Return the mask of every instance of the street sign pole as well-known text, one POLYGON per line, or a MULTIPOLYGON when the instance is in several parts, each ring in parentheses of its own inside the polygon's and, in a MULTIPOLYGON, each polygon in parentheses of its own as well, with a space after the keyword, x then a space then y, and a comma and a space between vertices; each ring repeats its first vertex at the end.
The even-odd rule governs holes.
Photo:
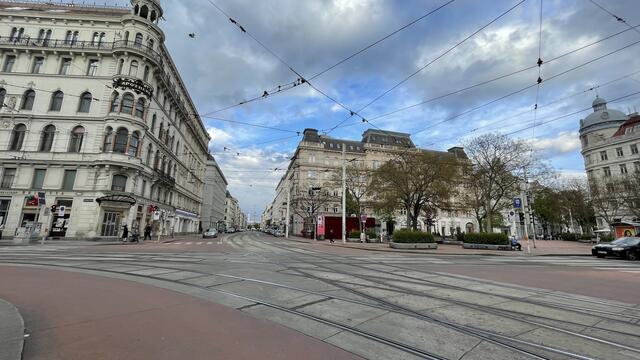
POLYGON ((344 143, 342 145, 342 242, 346 244, 346 185, 346 147, 344 143))

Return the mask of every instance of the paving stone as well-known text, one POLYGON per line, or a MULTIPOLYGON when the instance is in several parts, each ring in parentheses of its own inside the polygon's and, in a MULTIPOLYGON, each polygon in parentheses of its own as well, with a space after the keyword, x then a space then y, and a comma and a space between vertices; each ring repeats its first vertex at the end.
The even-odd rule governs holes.
POLYGON ((245 296, 262 300, 269 302, 278 303, 307 295, 309 293, 304 292, 260 283, 244 281, 229 283, 215 286, 215 289, 219 289, 245 296))
POLYGON ((156 277, 168 280, 180 280, 185 279, 202 276, 204 274, 194 272, 186 271, 175 271, 175 272, 159 274, 156 277))
POLYGON ((392 286, 400 288, 418 292, 429 293, 440 288, 435 286, 429 285, 418 284, 404 281, 386 281, 385 283, 390 286, 392 286))
POLYGON ((402 343, 433 353, 446 358, 458 359, 477 344, 479 340, 473 337, 431 322, 426 321, 406 315, 394 313, 388 313, 384 315, 363 323, 356 327, 371 333, 380 334, 402 343))
POLYGON ((523 322, 477 310, 457 305, 450 305, 452 306, 440 307, 422 312, 432 315, 437 318, 446 320, 454 323, 486 330, 498 333, 504 335, 514 336, 533 329, 537 327, 523 322))
POLYGON ((384 300, 387 302, 395 304, 414 311, 420 311, 449 305, 452 303, 439 300, 424 296, 420 296, 409 294, 399 296, 386 298, 384 300))
POLYGON ((151 268, 149 269, 138 270, 132 271, 128 271, 128 273, 132 274, 149 276, 166 273, 173 272, 177 271, 173 269, 159 268, 151 268))
POLYGON ((375 360, 414 360, 423 359, 423 358, 367 338, 347 332, 341 332, 325 340, 326 342, 363 357, 363 358, 375 360))
POLYGON ((345 325, 354 326, 363 322, 387 313, 387 311, 363 305, 351 303, 334 299, 314 304, 297 309, 299 311, 325 319, 338 322, 345 325))
POLYGON ((264 306, 260 305, 245 309, 242 311, 252 314, 253 316, 275 322, 287 327, 301 332, 305 334, 321 340, 340 332, 340 329, 328 325, 294 314, 264 306))
POLYGON ((528 355, 505 348, 501 346, 485 342, 482 342, 475 347, 461 358, 461 360, 484 360, 488 359, 495 360, 528 360, 532 358, 528 355))
POLYGON ((186 279, 182 280, 183 282, 200 286, 208 287, 228 283, 242 281, 234 278, 213 275, 207 275, 199 277, 186 279))
POLYGON ((472 292, 459 290, 447 289, 442 289, 435 290, 430 292, 430 294, 445 298, 453 300, 466 302, 479 305, 487 305, 498 304, 506 301, 506 299, 498 296, 480 294, 472 292))
POLYGON ((589 315, 585 315, 561 309, 558 309, 546 306, 539 305, 516 301, 509 301, 497 305, 491 306, 495 308, 508 311, 514 311, 519 313, 545 317, 556 320, 564 320, 583 325, 592 326, 600 321, 601 319, 597 317, 589 315))

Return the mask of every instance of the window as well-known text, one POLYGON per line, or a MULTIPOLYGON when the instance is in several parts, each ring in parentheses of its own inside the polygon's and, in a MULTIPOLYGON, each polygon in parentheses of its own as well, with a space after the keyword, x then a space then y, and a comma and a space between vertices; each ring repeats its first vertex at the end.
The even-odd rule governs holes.
POLYGON ((134 99, 133 95, 129 93, 125 93, 123 97, 122 104, 120 112, 122 112, 131 115, 133 111, 134 99))
POLYGON ((603 168, 604 176, 607 177, 611 177, 611 171, 609 167, 605 167, 603 168))
POLYGON ((94 32, 93 35, 91 45, 95 45, 98 44, 99 38, 99 34, 98 32, 94 32))
POLYGON ((67 75, 70 73, 70 69, 72 60, 71 58, 63 58, 61 62, 61 64, 59 72, 60 75, 67 75))
POLYGON ((0 107, 1 109, 4 105, 5 104, 6 90, 2 88, 0 88, 0 107))
POLYGON ((143 75, 143 79, 144 81, 148 81, 150 70, 149 66, 145 66, 143 75))
POLYGON ((153 114, 151 125, 150 131, 152 132, 150 133, 154 133, 156 124, 156 120, 157 118, 156 114, 153 114))
POLYGON ((69 144, 69 148, 68 150, 69 152, 78 153, 81 151, 85 130, 82 126, 77 126, 72 130, 71 135, 71 139, 69 144))
POLYGON ((143 39, 143 35, 141 33, 137 33, 135 37, 134 44, 135 46, 140 47, 142 46, 143 39))
POLYGON ((92 94, 89 92, 84 92, 80 97, 78 112, 87 113, 90 111, 91 104, 92 100, 92 94))
POLYGON ((635 170, 636 173, 640 173, 640 162, 634 162, 634 166, 635 170))
POLYGON ((150 38, 147 41, 147 46, 149 49, 153 49, 154 47, 154 40, 150 38))
POLYGON ((56 129, 54 125, 47 125, 43 130, 41 134, 41 137, 39 147, 39 151, 43 152, 47 152, 51 151, 55 134, 56 129))
POLYGON ((621 175, 622 173, 623 175, 628 173, 628 171, 626 165, 627 164, 623 164, 619 165, 621 175))
POLYGON ((51 38, 52 32, 52 30, 50 29, 46 31, 46 34, 43 43, 44 46, 48 46, 49 43, 51 38))
POLYGON ((112 151, 113 131, 112 127, 107 127, 105 131, 105 133, 103 143, 103 152, 107 152, 112 151))
POLYGON ((116 136, 115 143, 113 151, 119 153, 126 153, 126 151, 128 140, 128 130, 125 128, 119 128, 116 133, 116 136))
POLYGON ((64 190, 69 191, 73 190, 75 182, 76 176, 76 170, 65 170, 63 179, 62 188, 64 190))
POLYGON ((315 155, 310 155, 309 158, 309 162, 311 163, 315 163, 316 160, 315 155))
POLYGON ((131 135, 131 136, 128 149, 128 155, 133 157, 137 156, 139 140, 139 135, 137 131, 134 131, 131 135))
POLYGON ((79 32, 77 31, 76 30, 73 34, 72 41, 71 39, 71 44, 74 45, 76 44, 79 38, 79 32))
POLYGON ((308 174, 308 178, 311 179, 315 179, 316 177, 316 172, 314 171, 309 171, 308 174))
POLYGON ((7 215, 8 213, 11 200, 7 199, 0 199, 0 225, 5 225, 6 223, 7 215))
POLYGON ((616 148, 616 151, 617 157, 623 157, 624 155, 623 150, 620 146, 619 148, 616 148))
POLYGON ((73 38, 73 34, 72 31, 67 31, 65 38, 65 44, 71 44, 72 38, 73 38))
POLYGON ((151 158, 153 150, 152 151, 152 146, 150 143, 147 148, 146 162, 145 162, 147 166, 150 166, 151 164, 151 158))
POLYGON ((638 146, 635 144, 634 144, 630 146, 631 154, 636 155, 639 153, 638 150, 638 146))
POLYGON ((35 91, 33 90, 28 90, 23 94, 21 108, 23 110, 32 110, 34 104, 35 98, 35 91))
POLYGON ((145 180, 142 181, 141 196, 143 196, 144 197, 146 193, 147 181, 145 180))
POLYGON ((585 159, 586 164, 591 164, 592 162, 591 155, 587 155, 586 154, 585 159))
POLYGON ((143 118, 144 113, 145 109, 145 101, 143 98, 139 98, 136 103, 135 112, 135 116, 141 118, 143 118))
POLYGON ((123 175, 114 175, 112 181, 111 191, 125 191, 127 179, 127 177, 123 175))
POLYGON ((136 60, 132 60, 130 64, 129 75, 132 76, 137 76, 138 68, 138 63, 136 60))
POLYGON ((95 76, 97 75, 99 60, 97 59, 90 59, 89 62, 87 73, 88 76, 95 76))
POLYGON ((64 93, 61 91, 57 91, 52 94, 52 97, 49 111, 60 111, 61 109, 62 104, 64 96, 64 93))
POLYGON ((5 61, 3 68, 3 72, 12 72, 16 60, 16 56, 14 55, 7 55, 5 61))
POLYGON ((16 39, 17 34, 18 30, 16 27, 12 28, 9 39, 12 40, 12 41, 16 39))
POLYGON ((34 60, 31 72, 35 74, 41 73, 42 69, 43 71, 44 57, 35 57, 34 60))
POLYGON ((8 189, 12 187, 15 177, 16 173, 16 169, 14 168, 5 168, 2 174, 2 180, 0 184, 0 188, 4 189, 8 189))
POLYGON ((120 103, 119 94, 116 92, 115 91, 112 95, 111 108, 111 112, 118 112, 120 107, 120 103))
POLYGON ((33 189, 39 190, 43 188, 44 178, 45 180, 46 169, 36 169, 33 176, 31 189, 32 188, 33 189))
POLYGON ((159 164, 160 160, 160 154, 159 150, 157 150, 154 157, 154 163, 153 167, 154 169, 158 169, 159 164))
POLYGON ((9 150, 12 151, 17 151, 21 150, 24 140, 26 132, 26 126, 23 124, 18 124, 13 128, 12 132, 10 145, 9 150))
POLYGON ((607 161, 608 159, 607 153, 606 151, 602 151, 601 150, 600 155, 602 161, 607 161))

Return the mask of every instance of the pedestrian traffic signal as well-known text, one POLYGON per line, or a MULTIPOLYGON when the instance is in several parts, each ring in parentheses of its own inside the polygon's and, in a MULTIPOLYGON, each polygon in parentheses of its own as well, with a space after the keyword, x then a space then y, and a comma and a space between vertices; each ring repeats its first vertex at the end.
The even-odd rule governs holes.
POLYGON ((524 225, 525 221, 525 214, 523 213, 519 213, 520 224, 524 225))
POLYGON ((57 205, 53 204, 55 205, 51 205, 51 211, 54 212, 57 210, 57 205))

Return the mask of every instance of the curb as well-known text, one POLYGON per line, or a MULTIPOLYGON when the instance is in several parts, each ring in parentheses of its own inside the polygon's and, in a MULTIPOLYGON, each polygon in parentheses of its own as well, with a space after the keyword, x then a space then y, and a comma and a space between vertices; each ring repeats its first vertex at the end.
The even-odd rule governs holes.
POLYGON ((18 309, 12 304, 0 298, 0 350, 0 360, 21 360, 24 347, 25 331, 24 321, 18 309))

